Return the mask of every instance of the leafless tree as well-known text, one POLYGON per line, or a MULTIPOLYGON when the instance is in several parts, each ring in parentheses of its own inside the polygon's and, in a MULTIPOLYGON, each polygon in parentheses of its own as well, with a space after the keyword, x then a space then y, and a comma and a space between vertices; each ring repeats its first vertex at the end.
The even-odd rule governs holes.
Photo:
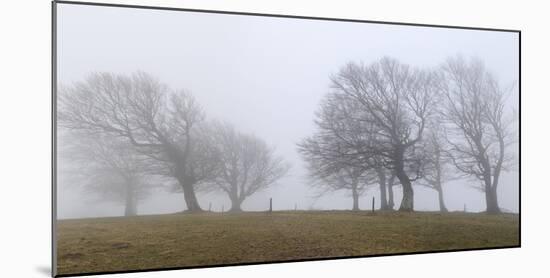
POLYGON ((130 216, 137 215, 138 202, 150 196, 151 192, 156 186, 154 176, 149 173, 147 162, 148 158, 139 154, 129 143, 103 135, 83 133, 71 133, 70 146, 65 146, 64 156, 77 165, 71 173, 85 190, 100 197, 102 201, 112 201, 124 204, 124 216, 130 216))
POLYGON ((497 213, 501 211, 498 204, 497 190, 501 173, 513 166, 513 154, 507 149, 510 145, 515 143, 512 124, 514 119, 507 111, 506 101, 512 89, 503 89, 499 83, 480 60, 474 59, 467 61, 462 57, 448 59, 442 68, 445 82, 442 87, 446 97, 446 119, 449 123, 448 134, 452 162, 459 171, 481 182, 479 189, 485 193, 486 201, 486 210, 490 213, 497 213))
POLYGON ((425 152, 426 156, 423 173, 423 178, 418 183, 418 184, 434 190, 438 193, 439 208, 441 212, 448 212, 444 201, 443 186, 446 182, 456 178, 450 171, 448 167, 450 161, 445 144, 444 134, 438 130, 432 130, 426 137, 424 144, 426 144, 425 152))
POLYGON ((374 168, 379 186, 380 196, 380 210, 393 210, 393 191, 392 184, 393 180, 388 176, 388 169, 385 168, 381 162, 375 164, 374 168))
MULTIPOLYGON (((315 123, 318 131, 313 135, 301 141, 298 145, 298 150, 307 163, 312 186, 320 189, 318 196, 338 190, 350 190, 353 202, 352 210, 359 210, 359 198, 376 179, 380 177, 376 175, 375 168, 376 161, 373 157, 358 155, 371 139, 370 127, 353 120, 355 114, 360 112, 354 102, 349 102, 347 98, 342 98, 338 95, 328 94, 322 102, 320 108, 317 112, 315 123)), ((379 180, 379 182, 385 186, 385 180, 379 180)))
POLYGON ((310 176, 310 185, 320 190, 317 194, 317 198, 327 193, 341 190, 345 190, 349 192, 352 198, 352 211, 359 211, 359 197, 363 195, 372 184, 373 177, 367 176, 365 170, 361 167, 350 167, 352 166, 343 167, 336 171, 330 173, 319 171, 317 170, 323 167, 318 164, 310 163, 308 165, 310 176))
POLYGON ((387 185, 388 193, 388 205, 387 203, 388 210, 394 210, 395 203, 394 200, 394 194, 393 190, 394 186, 399 185, 399 183, 400 182, 396 181, 396 177, 393 171, 389 171, 389 177, 387 185))
POLYGON ((166 173, 177 180, 184 194, 187 209, 192 212, 201 211, 195 192, 195 187, 210 176, 216 166, 210 163, 215 160, 211 158, 216 153, 202 140, 197 140, 200 125, 204 118, 202 110, 191 95, 183 91, 172 90, 146 73, 138 72, 128 76, 105 73, 93 73, 85 80, 63 88, 59 91, 58 108, 58 119, 61 127, 118 137, 130 143, 141 153, 165 165, 166 173))
POLYGON ((426 124, 433 113, 433 97, 437 90, 438 77, 433 71, 414 69, 393 59, 384 58, 379 61, 369 65, 350 63, 340 70, 338 74, 332 78, 333 98, 346 100, 347 106, 352 103, 355 108, 356 112, 350 113, 345 121, 354 124, 348 124, 347 137, 341 136, 342 141, 347 145, 356 145, 348 150, 346 156, 364 157, 368 158, 377 157, 381 159, 385 167, 392 170, 403 187, 403 197, 400 208, 401 212, 414 210, 412 181, 421 177, 422 150, 418 147, 426 128, 426 124), (355 126, 363 127, 358 131, 350 128, 355 126), (348 140, 351 138, 359 138, 359 140, 348 140), (368 141, 363 138, 370 137, 368 141))
POLYGON ((261 190, 272 186, 288 172, 290 165, 281 158, 276 156, 273 148, 269 147, 264 141, 257 137, 236 131, 234 127, 226 123, 224 124, 216 123, 212 128, 211 134, 218 152, 220 161, 217 165, 219 166, 216 176, 213 180, 213 184, 227 194, 231 201, 232 205, 230 211, 235 212, 242 212, 241 205, 246 198, 261 190))
MULTIPOLYGON (((344 172, 353 173, 356 167, 361 169, 363 181, 365 185, 377 182, 380 188, 380 205, 382 210, 393 209, 393 188, 395 176, 388 158, 393 154, 389 152, 383 153, 380 149, 380 143, 387 139, 383 137, 383 129, 378 126, 372 116, 365 109, 364 104, 358 101, 355 96, 343 92, 339 82, 333 91, 326 96, 321 105, 320 109, 316 114, 315 123, 318 129, 317 133, 298 144, 299 150, 310 166, 310 175, 322 180, 331 175, 341 176, 344 172)), ((341 74, 339 81, 348 82, 351 76, 341 74)), ((350 65, 355 70, 356 65, 350 65)), ((362 74, 358 72, 354 72, 355 75, 362 74)), ((413 160, 418 161, 418 157, 413 160)))

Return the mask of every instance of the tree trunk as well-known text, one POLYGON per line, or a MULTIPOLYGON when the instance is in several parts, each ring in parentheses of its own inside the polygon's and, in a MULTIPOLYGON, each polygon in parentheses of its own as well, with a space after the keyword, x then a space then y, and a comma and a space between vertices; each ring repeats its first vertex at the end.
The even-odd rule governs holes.
POLYGON ((396 176, 400 182, 402 186, 403 190, 403 195, 401 203, 399 210, 400 211, 412 212, 414 209, 414 194, 412 186, 410 179, 406 173, 404 169, 404 149, 401 149, 396 152, 394 164, 395 168, 394 170, 396 176))
POLYGON ((125 209, 124 216, 136 216, 137 214, 137 207, 135 195, 131 183, 130 183, 126 185, 125 198, 125 209))
POLYGON ((133 201, 126 200, 124 216, 136 216, 137 214, 137 210, 136 203, 133 201))
POLYGON ((434 189, 438 192, 438 196, 440 212, 448 212, 444 202, 442 186, 442 177, 441 152, 439 147, 440 146, 436 144, 435 153, 435 180, 433 184, 434 185, 434 189))
POLYGON ((185 176, 185 174, 178 173, 175 178, 179 181, 178 182, 183 190, 183 197, 185 200, 185 204, 187 207, 187 211, 190 212, 201 212, 202 210, 197 199, 197 195, 195 193, 195 188, 194 186, 195 184, 191 178, 185 176))
POLYGON ((202 210, 198 202, 193 186, 184 186, 183 188, 184 194, 184 198, 187 206, 187 210, 191 212, 201 212, 202 210))
POLYGON ((164 143, 165 151, 168 155, 171 160, 175 164, 176 168, 175 177, 178 181, 179 185, 183 188, 184 198, 188 212, 201 212, 202 210, 199 204, 196 196, 194 187, 196 180, 192 177, 188 175, 186 170, 187 168, 186 166, 190 150, 191 142, 191 138, 189 133, 187 131, 186 135, 185 146, 184 151, 174 145, 169 143, 164 143))
POLYGON ((440 212, 448 212, 448 210, 445 205, 443 195, 443 191, 441 187, 440 186, 438 190, 437 188, 439 203, 440 212))
POLYGON ((405 177, 401 178, 400 178, 398 174, 398 177, 402 185, 403 191, 403 196, 399 210, 400 211, 412 212, 414 209, 414 194, 413 190, 412 185, 409 178, 405 175, 405 177))
POLYGON ((389 181, 389 184, 387 185, 388 191, 388 209, 390 210, 394 210, 394 205, 395 207, 394 200, 393 190, 394 178, 396 177, 392 176, 389 181))
MULTIPOLYGON (((493 180, 495 178, 491 176, 492 167, 490 167, 490 163, 487 157, 485 155, 481 160, 481 164, 483 168, 483 179, 485 187, 486 207, 486 212, 492 214, 501 212, 498 203, 497 195, 496 186, 497 185, 493 186, 493 182, 498 182, 493 180)), ((479 149, 484 150, 480 146, 479 149)), ((481 143, 478 144, 481 145, 481 143)))
POLYGON ((242 202, 239 197, 235 195, 230 197, 231 203, 231 207, 229 211, 230 212, 242 212, 241 205, 242 202))
POLYGON ((377 169, 376 169, 379 181, 380 191, 380 203, 381 207, 380 210, 388 210, 388 206, 386 192, 386 176, 384 170, 380 168, 379 168, 377 169))
POLYGON ((198 202, 195 192, 194 188, 193 183, 187 182, 185 178, 179 177, 178 176, 178 181, 183 190, 184 195, 184 199, 187 207, 187 211, 192 212, 201 212, 202 210, 198 202))
POLYGON ((124 216, 136 216, 137 214, 137 206, 135 201, 134 198, 130 197, 129 199, 128 195, 125 202, 125 209, 124 216))
POLYGON ((353 186, 352 191, 353 205, 352 210, 355 211, 359 211, 359 195, 356 188, 354 187, 353 186))
POLYGON ((486 205, 487 207, 486 212, 492 214, 501 213, 501 211, 498 204, 497 192, 495 188, 496 187, 491 187, 485 192, 486 198, 486 205))
POLYGON ((240 204, 232 203, 232 205, 229 211, 227 212, 242 212, 242 208, 241 208, 240 204))

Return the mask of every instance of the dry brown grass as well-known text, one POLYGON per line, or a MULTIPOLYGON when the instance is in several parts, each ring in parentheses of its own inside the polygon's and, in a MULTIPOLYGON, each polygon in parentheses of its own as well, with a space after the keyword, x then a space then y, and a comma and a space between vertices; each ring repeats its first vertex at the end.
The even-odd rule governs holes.
POLYGON ((58 274, 105 272, 132 270, 229 264, 352 256, 498 247, 519 245, 519 220, 517 215, 508 214, 496 215, 453 213, 379 213, 373 214, 365 212, 299 212, 288 212, 227 214, 222 215, 217 213, 158 215, 154 216, 121 217, 58 221, 58 274))

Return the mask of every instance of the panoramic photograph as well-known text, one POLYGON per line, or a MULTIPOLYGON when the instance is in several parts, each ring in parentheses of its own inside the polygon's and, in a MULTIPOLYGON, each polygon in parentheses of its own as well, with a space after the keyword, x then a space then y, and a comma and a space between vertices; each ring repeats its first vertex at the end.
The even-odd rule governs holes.
POLYGON ((505 30, 472 29, 190 11, 167 10, 57 3, 55 7, 55 93, 54 272, 58 275, 69 275, 280 262, 434 252, 520 247, 519 33, 505 30))

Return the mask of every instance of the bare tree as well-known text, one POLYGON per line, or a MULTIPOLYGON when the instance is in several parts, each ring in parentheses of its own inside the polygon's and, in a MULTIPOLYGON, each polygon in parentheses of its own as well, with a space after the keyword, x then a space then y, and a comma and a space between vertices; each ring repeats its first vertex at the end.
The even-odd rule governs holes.
MULTIPOLYGON (((368 113, 364 104, 357 100, 355 95, 351 95, 351 90, 358 89, 348 82, 356 82, 362 73, 359 71, 365 69, 351 63, 339 76, 334 78, 335 82, 343 82, 333 86, 334 90, 326 96, 321 105, 320 109, 316 114, 315 124, 318 130, 314 135, 303 140, 298 146, 305 160, 312 166, 310 172, 311 176, 323 179, 330 175, 342 175, 341 170, 351 168, 360 168, 365 176, 369 178, 368 185, 376 179, 380 188, 380 198, 381 210, 393 209, 393 180, 389 174, 393 173, 391 161, 393 154, 392 150, 382 150, 383 143, 387 144, 388 137, 384 133, 383 128, 379 127, 373 116, 368 113), (343 83, 347 84, 346 88, 342 87, 343 83)), ((408 160, 418 163, 418 157, 412 158, 412 153, 408 160)), ((410 170, 412 163, 402 166, 406 171, 410 170)))
POLYGON ((479 189, 485 193, 486 201, 486 210, 490 213, 497 213, 501 211, 498 204, 497 190, 501 173, 513 165, 513 155, 507 150, 510 145, 515 143, 512 125, 514 118, 507 113, 506 100, 512 89, 503 89, 497 80, 485 68, 481 60, 474 59, 467 61, 460 57, 449 59, 441 69, 446 81, 442 87, 446 97, 446 118, 449 123, 449 142, 452 162, 459 171, 481 182, 479 189))
POLYGON ((72 173, 87 192, 89 192, 100 197, 102 201, 111 201, 124 204, 124 216, 131 216, 137 215, 137 210, 138 202, 150 196, 152 190, 156 186, 154 177, 148 171, 147 160, 148 158, 141 155, 129 144, 120 140, 102 135, 82 133, 72 133, 70 142, 71 146, 65 148, 64 155, 77 165, 72 173))
POLYGON ((129 76, 106 73, 93 73, 86 80, 60 90, 58 102, 58 118, 60 126, 73 130, 82 130, 93 133, 106 134, 124 139, 131 144, 141 153, 148 156, 160 163, 164 163, 169 170, 164 172, 177 180, 184 194, 187 209, 192 212, 201 211, 195 192, 195 187, 210 176, 216 166, 210 163, 215 160, 209 157, 216 154, 203 141, 196 139, 200 123, 205 119, 203 112, 192 96, 186 92, 172 90, 146 73, 138 72, 129 76))
POLYGON ((246 198, 261 190, 273 185, 287 173, 290 167, 282 158, 275 155, 274 149, 270 147, 262 140, 255 136, 244 134, 235 130, 234 127, 226 123, 227 124, 215 124, 212 129, 212 133, 220 160, 216 177, 213 180, 213 184, 227 194, 231 201, 232 205, 230 211, 235 212, 242 212, 241 205, 246 198))
POLYGON ((443 187, 444 183, 455 178, 451 174, 447 166, 450 162, 444 143, 444 135, 442 132, 432 131, 427 137, 425 141, 426 147, 425 149, 426 153, 426 159, 424 164, 423 177, 418 184, 435 190, 438 194, 438 198, 439 208, 441 212, 448 212, 444 200, 443 187))
POLYGON ((394 200, 394 194, 393 190, 394 186, 399 185, 399 184, 398 180, 396 183, 396 178, 395 174, 391 171, 390 172, 389 177, 387 185, 388 193, 388 205, 387 203, 388 210, 394 210, 395 203, 394 200))
MULTIPOLYGON (((349 152, 350 155, 362 157, 380 157, 385 167, 392 170, 403 187, 403 197, 400 208, 401 212, 414 210, 412 181, 420 178, 422 155, 419 145, 425 130, 427 122, 433 113, 433 96, 436 92, 437 76, 434 72, 410 68, 390 58, 384 58, 379 61, 370 65, 350 63, 332 78, 333 97, 340 99, 347 99, 346 103, 354 103, 358 110, 345 120, 357 123, 348 126, 363 126, 361 133, 353 136, 358 138, 367 136, 371 137, 369 143, 359 144, 359 148, 349 152)), ((350 129, 347 133, 358 133, 350 129)), ((342 137, 344 142, 349 138, 342 137)))
POLYGON ((338 95, 328 94, 323 100, 320 108, 316 113, 315 123, 317 130, 315 134, 302 140, 298 145, 298 150, 308 165, 310 180, 312 186, 320 189, 318 196, 322 196, 326 193, 341 190, 350 190, 353 202, 352 210, 359 210, 359 198, 374 181, 377 177, 374 169, 375 161, 372 157, 360 155, 360 151, 370 142, 372 133, 370 127, 352 120, 359 111, 354 102, 350 102, 338 95))
POLYGON ((359 211, 359 197, 364 194, 372 183, 372 177, 368 177, 365 170, 361 167, 354 167, 348 166, 339 168, 337 171, 329 172, 317 171, 323 167, 318 163, 311 163, 315 160, 312 160, 308 165, 310 176, 310 185, 320 190, 317 194, 317 198, 327 193, 341 190, 345 190, 349 192, 352 198, 352 211, 359 211))
POLYGON ((379 162, 375 164, 374 169, 378 181, 380 194, 380 210, 393 210, 393 189, 391 184, 392 180, 388 176, 388 170, 384 167, 382 163, 379 162), (388 189, 391 195, 391 196, 388 196, 388 189), (391 197, 391 201, 387 198, 391 197))

